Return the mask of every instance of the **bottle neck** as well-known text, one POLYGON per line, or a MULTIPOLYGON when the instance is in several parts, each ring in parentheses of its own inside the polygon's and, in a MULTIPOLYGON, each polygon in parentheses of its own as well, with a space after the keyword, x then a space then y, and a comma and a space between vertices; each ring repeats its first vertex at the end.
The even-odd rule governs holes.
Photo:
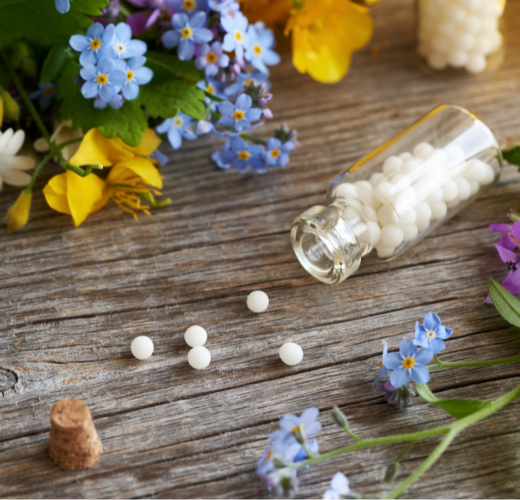
POLYGON ((314 277, 327 284, 334 284, 342 282, 359 268, 362 256, 369 252, 372 248, 365 243, 358 240, 359 230, 364 224, 363 219, 354 207, 349 207, 336 199, 332 204, 326 207, 320 206, 313 207, 302 214, 294 221, 291 231, 291 241, 297 257, 304 268, 314 277), (346 217, 346 213, 351 210, 353 217, 346 217))

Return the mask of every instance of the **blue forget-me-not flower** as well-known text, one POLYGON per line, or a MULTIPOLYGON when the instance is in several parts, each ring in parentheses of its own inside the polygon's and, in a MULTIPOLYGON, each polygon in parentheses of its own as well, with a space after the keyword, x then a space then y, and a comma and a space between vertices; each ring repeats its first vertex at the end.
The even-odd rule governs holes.
POLYGON ((190 127, 193 123, 193 118, 188 116, 181 112, 179 112, 175 117, 164 120, 160 125, 156 127, 156 132, 160 134, 166 133, 169 141, 173 149, 178 149, 182 146, 183 138, 190 140, 193 140, 197 138, 196 134, 190 127))
POLYGON ((415 329, 415 336, 414 345, 426 348, 430 348, 435 355, 446 347, 444 341, 452 335, 454 329, 448 328, 441 324, 441 321, 438 315, 432 312, 428 312, 424 318, 424 326, 416 322, 415 329))
POLYGON ((215 42, 211 45, 205 44, 199 47, 199 54, 195 61, 197 69, 201 70, 204 69, 207 76, 208 77, 216 76, 220 68, 226 68, 229 64, 229 56, 223 53, 222 45, 218 42, 215 42))
MULTIPOLYGON (((382 378, 388 376, 388 375, 390 371, 383 363, 383 361, 381 361, 380 368, 380 370, 377 377, 375 381, 373 382, 372 387, 382 378)), ((388 353, 388 346, 387 342, 383 340, 383 352, 382 356, 383 360, 384 358, 388 353)))
POLYGON ((237 12, 233 17, 227 16, 221 17, 221 24, 225 31, 227 32, 224 38, 223 49, 228 52, 235 51, 235 54, 238 61, 242 62, 244 58, 244 54, 249 46, 249 37, 247 33, 248 24, 248 20, 241 12, 237 12))
POLYGON ((392 371, 390 379, 391 383, 396 389, 405 385, 410 379, 419 384, 427 383, 430 379, 430 375, 428 369, 424 365, 432 359, 434 354, 432 350, 428 348, 423 348, 418 352, 413 340, 406 339, 401 342, 399 353, 390 353, 383 357, 383 363, 385 367, 392 371))
POLYGON ((263 157, 267 165, 273 167, 285 167, 289 162, 289 154, 294 148, 294 144, 290 141, 283 143, 277 138, 273 137, 268 140, 266 151, 263 156, 263 157))
POLYGON ((122 21, 115 28, 114 38, 112 43, 115 53, 115 57, 119 59, 126 59, 143 55, 147 50, 147 44, 140 40, 132 40, 132 32, 130 26, 122 21))
POLYGON ((265 149, 260 145, 248 145, 241 137, 232 137, 222 150, 219 155, 215 154, 211 156, 220 168, 227 169, 231 164, 238 170, 245 171, 249 165, 256 169, 260 169, 264 167, 264 163, 261 156, 265 149))
POLYGON ((272 50, 275 44, 275 40, 273 32, 265 27, 262 23, 258 23, 255 25, 250 25, 248 30, 249 44, 245 56, 247 60, 251 62, 252 66, 263 73, 268 73, 267 65, 277 65, 280 61, 280 57, 276 52, 272 50))
POLYGON ((172 24, 174 29, 166 32, 162 35, 161 39, 165 47, 170 48, 178 46, 178 56, 180 60, 188 61, 193 58, 195 51, 195 44, 200 44, 207 43, 213 39, 213 33, 208 29, 204 27, 207 19, 205 12, 198 12, 190 17, 186 14, 175 14, 172 18, 172 24))
POLYGON ((122 95, 127 100, 135 100, 139 93, 139 86, 149 83, 153 76, 152 70, 144 66, 146 59, 144 56, 137 56, 128 60, 128 62, 121 60, 116 61, 116 67, 125 73, 126 79, 122 87, 122 95))
POLYGON ((351 492, 349 486, 349 482, 347 477, 341 472, 337 472, 333 477, 330 483, 330 489, 326 490, 323 496, 323 500, 339 500, 343 498, 351 492))
POLYGON ((126 80, 126 75, 123 71, 117 70, 113 59, 103 58, 98 61, 97 65, 87 65, 80 70, 80 75, 85 81, 80 90, 85 98, 93 98, 99 95, 102 100, 108 103, 113 101, 119 91, 126 80))
POLYGON ((81 53, 79 61, 82 66, 95 65, 98 60, 102 58, 114 59, 116 55, 112 43, 114 39, 115 32, 115 28, 112 23, 105 28, 99 23, 93 23, 88 29, 86 35, 74 35, 70 38, 69 42, 72 48, 81 53))
POLYGON ((223 101, 218 104, 218 110, 223 116, 220 118, 219 123, 227 127, 233 127, 238 132, 242 132, 251 129, 251 122, 259 120, 262 114, 262 110, 255 108, 251 108, 252 104, 252 98, 246 94, 241 94, 233 105, 230 101, 223 101))
POLYGON ((55 0, 55 5, 58 12, 62 14, 67 13, 70 9, 70 0, 55 0))

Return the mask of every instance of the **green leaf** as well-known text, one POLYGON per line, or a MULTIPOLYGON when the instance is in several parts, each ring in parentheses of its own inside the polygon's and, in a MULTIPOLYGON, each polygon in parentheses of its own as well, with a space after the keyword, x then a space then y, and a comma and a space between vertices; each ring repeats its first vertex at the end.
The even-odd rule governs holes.
POLYGON ((491 280, 489 288, 491 299, 497 310, 506 321, 515 326, 520 327, 520 301, 501 285, 493 280, 491 280))
POLYGON ((175 77, 178 78, 186 78, 196 83, 204 78, 204 73, 196 69, 193 61, 188 62, 179 60, 177 57, 170 54, 149 51, 146 53, 147 61, 146 65, 154 72, 154 79, 163 81, 170 80, 175 77))
POLYGON ((100 8, 107 6, 108 0, 75 0, 71 2, 71 10, 66 14, 60 14, 56 9, 54 0, 0 0, 0 49, 9 45, 19 39, 26 39, 32 41, 45 48, 54 45, 68 43, 69 38, 74 34, 82 33, 89 27, 92 22, 89 18, 100 14, 100 8))
POLYGON ((416 383, 415 385, 417 392, 422 398, 428 402, 433 403, 434 403, 438 400, 434 394, 432 392, 427 384, 418 384, 416 383))
POLYGON ((165 118, 170 118, 176 115, 180 109, 186 114, 200 120, 205 117, 204 93, 193 84, 183 80, 177 79, 161 83, 155 81, 155 76, 149 84, 140 87, 139 102, 144 106, 151 117, 156 118, 160 117, 165 118))
POLYGON ((109 107, 103 110, 95 109, 93 99, 85 99, 81 93, 80 88, 73 80, 78 73, 80 68, 79 64, 73 60, 69 60, 66 64, 63 72, 57 82, 56 96, 59 103, 59 110, 63 119, 72 119, 74 129, 81 129, 85 133, 92 128, 98 127, 105 136, 111 138, 118 136, 126 143, 131 146, 139 145, 143 136, 143 132, 148 126, 148 119, 137 101, 126 101, 122 108, 115 110, 109 107))
POLYGON ((64 65, 69 58, 67 45, 53 46, 45 59, 40 76, 40 84, 55 82, 64 65))
POLYGON ((503 158, 509 163, 520 167, 520 144, 514 144, 502 150, 503 158))
POLYGON ((451 415, 457 419, 463 418, 482 409, 492 406, 491 402, 474 399, 447 399, 445 400, 437 400, 434 404, 442 408, 451 415))

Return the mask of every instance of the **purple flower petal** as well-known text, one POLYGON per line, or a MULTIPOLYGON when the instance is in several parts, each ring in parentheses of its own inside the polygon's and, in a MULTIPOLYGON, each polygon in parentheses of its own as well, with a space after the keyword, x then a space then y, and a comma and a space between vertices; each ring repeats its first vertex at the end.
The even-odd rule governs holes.
POLYGON ((144 33, 148 27, 148 21, 150 17, 150 13, 144 11, 140 11, 130 15, 125 21, 130 27, 134 36, 144 33))
POLYGON ((513 236, 517 241, 520 240, 520 221, 514 223, 511 229, 511 233, 513 236))
POLYGON ((511 237, 509 233, 505 233, 500 239, 498 243, 498 245, 499 245, 510 250, 514 250, 519 247, 518 246, 514 240, 511 237))
POLYGON ((516 271, 510 271, 508 275, 502 283, 502 286, 508 290, 508 291, 514 295, 520 294, 520 271, 516 271))
POLYGON ((494 232, 498 232, 502 233, 507 232, 511 229, 511 225, 510 224, 502 223, 494 223, 496 224, 491 224, 489 227, 490 230, 494 232))
POLYGON ((518 254, 512 251, 498 245, 495 245, 495 247, 502 261, 502 262, 507 263, 513 261, 515 261, 519 256, 518 254))

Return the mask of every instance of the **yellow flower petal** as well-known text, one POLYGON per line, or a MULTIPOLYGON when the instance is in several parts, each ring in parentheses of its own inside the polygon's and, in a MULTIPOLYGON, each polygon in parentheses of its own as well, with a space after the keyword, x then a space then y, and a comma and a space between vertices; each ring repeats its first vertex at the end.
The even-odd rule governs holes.
POLYGON ((286 34, 292 31, 293 63, 297 70, 302 73, 308 73, 315 79, 323 83, 335 83, 344 77, 350 67, 352 52, 365 46, 370 40, 373 30, 373 23, 367 8, 354 3, 349 0, 306 0, 302 9, 294 9, 293 14, 286 26, 286 34))
POLYGON ((161 189, 163 184, 163 178, 151 160, 139 157, 119 163, 111 169, 107 179, 108 184, 128 184, 130 179, 135 179, 136 176, 140 177, 143 184, 159 189, 161 189))
POLYGON ((43 190, 44 195, 50 207, 59 212, 71 215, 75 226, 79 226, 87 217, 90 214, 98 210, 104 206, 108 200, 108 196, 105 193, 105 182, 95 175, 91 174, 85 177, 81 177, 71 171, 67 171, 52 178, 48 183, 43 190))
POLYGON ((32 193, 27 193, 24 189, 20 194, 16 202, 7 210, 7 230, 8 234, 26 225, 27 221, 28 221, 31 207, 32 197, 32 193))
POLYGON ((157 135, 154 130, 149 128, 144 132, 142 141, 139 146, 133 148, 129 148, 132 152, 139 156, 149 156, 158 148, 162 141, 157 135))

